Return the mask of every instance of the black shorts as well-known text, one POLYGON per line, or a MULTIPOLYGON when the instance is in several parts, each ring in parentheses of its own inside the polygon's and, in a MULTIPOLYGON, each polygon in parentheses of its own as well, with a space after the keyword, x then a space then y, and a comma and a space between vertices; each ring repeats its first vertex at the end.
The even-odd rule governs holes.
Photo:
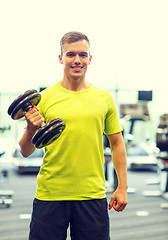
POLYGON ((32 217, 30 225, 30 229, 29 240, 66 240, 67 236, 67 230, 70 223, 70 234, 72 240, 110 240, 109 233, 109 219, 107 202, 106 197, 105 199, 101 199, 78 201, 43 201, 34 199, 33 206, 33 210, 32 217))

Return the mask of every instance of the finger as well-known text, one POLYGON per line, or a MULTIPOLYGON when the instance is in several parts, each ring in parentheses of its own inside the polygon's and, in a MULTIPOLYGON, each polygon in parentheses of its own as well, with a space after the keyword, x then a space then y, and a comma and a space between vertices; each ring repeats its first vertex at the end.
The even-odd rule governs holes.
POLYGON ((41 126, 44 121, 44 118, 38 113, 40 112, 35 111, 37 112, 29 113, 25 114, 26 119, 29 125, 31 124, 33 128, 34 127, 37 129, 41 126))
POLYGON ((39 109, 35 106, 31 107, 25 114, 30 113, 39 112, 39 109))
POLYGON ((38 112, 39 110, 37 107, 37 106, 34 105, 33 108, 35 108, 38 112))
POLYGON ((116 203, 116 206, 115 204, 113 208, 117 211, 120 212, 118 211, 123 211, 125 208, 127 204, 123 203, 116 203))
POLYGON ((42 117, 37 108, 35 107, 31 108, 28 112, 25 113, 25 117, 28 118, 30 118, 37 117, 37 116, 42 118, 42 117))
POLYGON ((118 202, 116 201, 115 200, 113 206, 114 210, 119 211, 120 206, 118 202))
POLYGON ((115 201, 112 197, 109 203, 108 209, 111 210, 113 208, 114 202, 115 201))

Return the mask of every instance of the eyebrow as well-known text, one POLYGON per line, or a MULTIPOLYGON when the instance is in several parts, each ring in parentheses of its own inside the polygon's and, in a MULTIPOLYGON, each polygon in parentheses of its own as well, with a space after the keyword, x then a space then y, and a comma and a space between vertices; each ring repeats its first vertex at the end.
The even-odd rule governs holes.
POLYGON ((69 51, 65 53, 67 54, 65 55, 70 54, 81 54, 88 55, 88 52, 84 51, 81 52, 69 51))

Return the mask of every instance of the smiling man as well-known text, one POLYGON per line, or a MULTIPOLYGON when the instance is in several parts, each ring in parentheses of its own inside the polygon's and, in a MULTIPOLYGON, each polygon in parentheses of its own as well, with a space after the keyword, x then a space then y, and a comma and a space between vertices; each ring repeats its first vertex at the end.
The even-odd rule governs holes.
POLYGON ((90 52, 90 44, 86 35, 78 32, 69 32, 62 37, 61 42, 61 53, 58 58, 63 67, 63 79, 41 92, 42 98, 38 106, 38 110, 35 106, 25 114, 27 121, 27 127, 20 141, 20 147, 21 153, 25 156, 29 155, 36 149, 31 140, 35 132, 39 128, 43 121, 48 122, 57 117, 61 118, 66 124, 66 128, 59 138, 51 144, 45 147, 45 154, 41 168, 37 177, 37 189, 33 205, 32 220, 31 218, 29 240, 66 240, 68 227, 70 223, 71 240, 110 240, 108 209, 112 208, 118 212, 124 210, 127 204, 127 173, 125 148, 121 132, 122 131, 117 114, 116 107, 113 98, 110 93, 95 87, 90 83, 85 80, 87 69, 92 59, 90 52), (108 205, 105 190, 103 143, 103 133, 107 134, 110 141, 114 165, 118 176, 118 187, 112 196, 108 205))
POLYGON ((84 89, 90 87, 90 84, 86 83, 85 80, 85 75, 89 64, 90 64, 92 57, 89 52, 91 51, 89 50, 90 46, 89 41, 86 37, 86 41, 85 39, 83 39, 73 42, 69 42, 68 40, 68 36, 65 35, 61 45, 62 51, 61 50, 62 54, 59 57, 60 63, 64 65, 64 75, 63 79, 60 83, 62 86, 70 90, 75 91, 79 91, 84 89))

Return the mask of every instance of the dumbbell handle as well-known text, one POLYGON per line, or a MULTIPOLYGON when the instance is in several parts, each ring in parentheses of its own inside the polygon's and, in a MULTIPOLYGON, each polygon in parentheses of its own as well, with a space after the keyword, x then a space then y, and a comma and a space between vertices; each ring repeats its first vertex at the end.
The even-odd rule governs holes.
POLYGON ((31 109, 33 108, 33 107, 29 101, 28 103, 27 103, 22 107, 23 111, 27 112, 31 109))

